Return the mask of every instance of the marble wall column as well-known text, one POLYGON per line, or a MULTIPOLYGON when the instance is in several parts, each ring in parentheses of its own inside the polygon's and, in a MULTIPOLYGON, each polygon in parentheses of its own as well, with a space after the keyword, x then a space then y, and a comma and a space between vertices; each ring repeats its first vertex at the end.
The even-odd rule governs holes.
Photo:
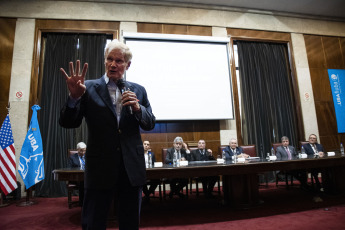
MULTIPOLYGON (((11 110, 10 111, 10 118, 15 146, 17 169, 19 161, 21 149, 28 130, 28 121, 30 88, 32 64, 33 59, 34 41, 35 19, 24 19, 22 18, 17 20, 15 34, 13 55, 10 87, 9 98, 11 110), (18 97, 21 93, 22 97, 18 97)), ((22 192, 24 188, 24 184, 18 172, 17 175, 17 180, 22 183, 22 192)))
POLYGON ((319 137, 319 133, 315 106, 313 92, 309 67, 306 48, 303 34, 291 33, 292 45, 295 64, 299 89, 300 98, 302 113, 304 127, 305 133, 305 140, 308 140, 309 134, 315 134, 319 137))

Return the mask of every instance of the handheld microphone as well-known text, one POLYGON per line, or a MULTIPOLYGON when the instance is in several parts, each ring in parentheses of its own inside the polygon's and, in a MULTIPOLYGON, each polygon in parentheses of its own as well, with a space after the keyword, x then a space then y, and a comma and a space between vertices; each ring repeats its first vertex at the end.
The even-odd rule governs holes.
MULTIPOLYGON (((120 90, 121 94, 122 94, 126 91, 125 82, 123 79, 119 79, 116 84, 117 86, 120 90)), ((129 104, 129 106, 126 106, 127 110, 127 111, 129 114, 133 114, 132 108, 129 104)))

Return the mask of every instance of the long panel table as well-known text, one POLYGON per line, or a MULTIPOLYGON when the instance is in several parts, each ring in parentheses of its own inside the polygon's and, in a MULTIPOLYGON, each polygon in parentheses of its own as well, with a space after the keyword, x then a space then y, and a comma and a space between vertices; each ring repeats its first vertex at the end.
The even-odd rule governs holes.
MULTIPOLYGON (((224 164, 219 164, 215 161, 207 162, 189 162, 189 166, 174 167, 170 165, 163 165, 163 167, 151 168, 146 169, 147 179, 176 178, 185 178, 222 175, 224 200, 225 203, 238 208, 253 206, 259 203, 259 197, 258 174, 270 171, 275 171, 279 170, 284 171, 303 169, 308 169, 319 168, 326 176, 323 181, 326 186, 325 190, 340 193, 345 193, 345 157, 338 154, 336 156, 319 158, 300 159, 285 161, 267 161, 263 159, 255 159, 247 161, 244 163, 237 163, 227 162, 224 164)), ((53 171, 55 180, 62 181, 80 181, 84 180, 84 171, 77 169, 66 168, 64 169, 57 169, 53 171)))

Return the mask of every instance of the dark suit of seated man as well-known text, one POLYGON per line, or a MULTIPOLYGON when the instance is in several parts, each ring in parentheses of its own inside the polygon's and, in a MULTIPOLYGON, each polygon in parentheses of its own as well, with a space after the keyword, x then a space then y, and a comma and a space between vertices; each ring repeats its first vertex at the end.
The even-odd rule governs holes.
MULTIPOLYGON (((146 185, 143 186, 143 192, 147 201, 149 201, 150 194, 154 194, 155 191, 157 187, 160 183, 160 180, 158 179, 151 179, 153 180, 149 180, 146 185)), ((144 151, 145 161, 146 167, 149 167, 149 161, 148 163, 149 158, 149 154, 151 154, 152 160, 152 165, 153 165, 155 161, 156 163, 155 155, 154 153, 150 151, 150 142, 148 141, 143 141, 144 151)), ((150 166, 152 167, 154 166, 150 166)))
POLYGON ((231 138, 229 144, 223 151, 225 152, 226 156, 226 160, 231 160, 234 155, 238 156, 236 157, 242 157, 247 158, 250 156, 247 154, 243 153, 243 149, 242 148, 237 146, 237 139, 233 138, 231 138))
MULTIPOLYGON (((317 143, 317 137, 315 134, 311 134, 309 137, 309 142, 308 144, 304 144, 303 147, 305 151, 305 152, 308 156, 309 157, 314 157, 314 155, 319 157, 323 157, 325 151, 322 145, 317 143)), ((318 173, 321 171, 318 169, 312 169, 311 171, 311 175, 314 177, 317 188, 317 190, 320 190, 322 187, 320 182, 318 178, 318 173)))
MULTIPOLYGON (((289 144, 289 138, 285 136, 284 136, 281 138, 282 146, 277 147, 276 152, 277 161, 278 160, 284 161, 288 160, 292 160, 297 158, 297 153, 294 147, 290 145, 289 144)), ((309 190, 307 183, 307 175, 305 171, 306 170, 293 170, 286 172, 289 174, 296 178, 296 179, 300 181, 301 185, 301 189, 308 190, 309 190)))
MULTIPOLYGON (((215 159, 212 154, 212 149, 207 149, 206 151, 206 146, 205 141, 201 139, 201 140, 198 141, 198 149, 191 151, 191 161, 204 161, 215 160, 215 159)), ((210 176, 206 177, 201 177, 200 179, 202 183, 203 187, 203 190, 205 197, 209 198, 213 198, 213 194, 212 194, 214 186, 218 179, 218 176, 210 176)))
MULTIPOLYGON (((77 144, 77 148, 78 152, 70 156, 68 160, 68 167, 73 168, 79 168, 84 169, 85 165, 85 160, 86 144, 83 142, 81 142, 77 144)), ((73 180, 72 184, 74 184, 78 185, 79 189, 79 205, 81 206, 83 205, 84 191, 84 183, 83 181, 79 182, 74 182, 73 180)))
MULTIPOLYGON (((182 137, 176 137, 174 140, 173 147, 168 149, 167 151, 167 155, 165 160, 165 164, 173 164, 174 155, 176 154, 181 156, 181 161, 191 160, 190 159, 190 152, 187 146, 183 141, 182 137), (181 147, 184 146, 184 148, 181 147)), ((188 185, 188 179, 186 178, 174 178, 170 180, 170 186, 171 192, 170 190, 169 197, 172 199, 173 195, 177 195, 181 198, 184 198, 184 196, 181 192, 184 187, 188 185)))

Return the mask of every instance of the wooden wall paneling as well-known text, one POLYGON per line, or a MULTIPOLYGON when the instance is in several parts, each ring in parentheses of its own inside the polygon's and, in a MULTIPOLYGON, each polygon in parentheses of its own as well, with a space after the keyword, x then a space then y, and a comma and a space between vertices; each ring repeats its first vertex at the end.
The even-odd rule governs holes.
POLYGON ((307 55, 310 68, 310 72, 315 103, 316 113, 320 136, 319 140, 325 147, 326 151, 330 151, 339 150, 340 142, 344 141, 345 134, 338 133, 333 100, 329 80, 327 69, 330 68, 344 69, 345 65, 344 58, 345 49, 344 47, 345 39, 338 37, 332 37, 308 35, 304 35, 307 51, 307 55))
POLYGON ((163 27, 163 33, 166 34, 179 34, 186 35, 188 34, 188 30, 187 25, 180 25, 168 24, 164 24, 163 27))
POLYGON ((327 69, 323 68, 310 68, 311 79, 313 91, 314 99, 316 101, 327 101, 327 102, 331 101, 333 102, 330 84, 327 69))
POLYGON ((332 135, 336 135, 337 133, 337 126, 333 102, 316 102, 315 104, 317 119, 318 124, 319 128, 319 135, 321 136, 332 135))
POLYGON ((188 35, 192 35, 207 36, 212 36, 212 27, 208 26, 189 26, 187 27, 188 31, 188 35))
POLYGON ((230 37, 241 38, 247 40, 257 40, 274 41, 278 41, 283 42, 281 41, 286 41, 286 42, 291 40, 291 36, 289 33, 279 32, 265 31, 253 30, 241 29, 227 28, 227 34, 232 36, 230 37))
POLYGON ((345 69, 345 38, 339 38, 340 42, 340 45, 342 57, 342 69, 345 69))
POLYGON ((321 36, 308 35, 304 35, 305 42, 308 60, 309 66, 309 68, 326 68, 325 55, 324 57, 323 46, 321 36))
POLYGON ((326 64, 326 68, 329 69, 340 69, 344 67, 342 57, 342 53, 340 45, 340 42, 338 37, 322 37, 322 40, 325 54, 326 64))
POLYGON ((332 151, 337 150, 339 151, 340 147, 340 143, 338 139, 339 138, 337 134, 335 135, 328 135, 324 136, 320 134, 320 137, 318 139, 323 146, 325 151, 328 152, 332 151))
POLYGON ((0 80, 1 84, 0 85, 0 122, 3 122, 8 112, 7 108, 9 100, 9 93, 11 78, 11 74, 13 54, 14 43, 16 23, 16 19, 10 18, 0 18, 0 29, 1 27, 0 34, 0 80))
POLYGON ((150 23, 137 23, 137 32, 142 33, 163 33, 163 26, 162 24, 150 23))

